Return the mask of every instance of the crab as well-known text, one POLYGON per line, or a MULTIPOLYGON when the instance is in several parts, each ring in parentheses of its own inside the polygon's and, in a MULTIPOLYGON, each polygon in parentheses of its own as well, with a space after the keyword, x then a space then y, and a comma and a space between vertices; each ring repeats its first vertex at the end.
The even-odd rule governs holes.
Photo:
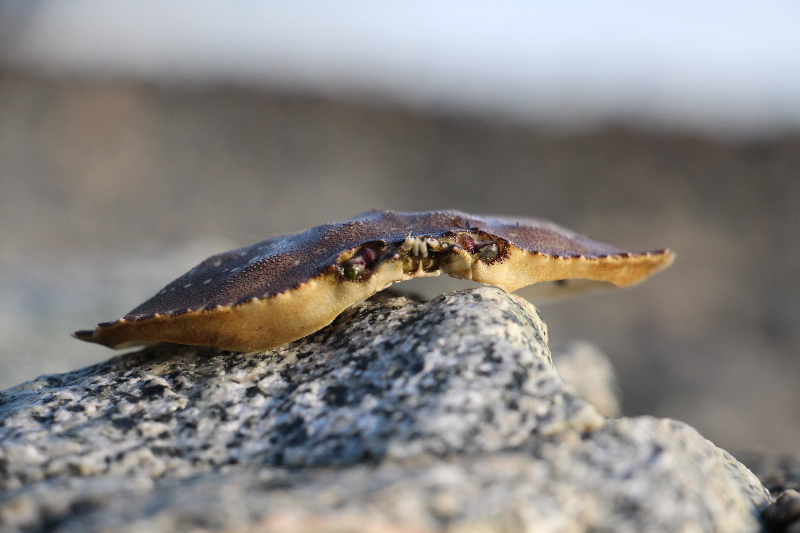
POLYGON ((365 299, 399 281, 443 274, 496 286, 510 293, 535 282, 585 279, 606 282, 619 286, 630 286, 671 265, 675 254, 665 249, 649 252, 632 252, 602 243, 545 220, 468 214, 459 211, 403 212, 372 210, 345 221, 321 225, 298 234, 274 237, 249 246, 210 257, 117 321, 101 323, 94 329, 74 332, 76 338, 117 349, 161 341, 247 352, 274 348, 319 331, 349 306, 365 299))

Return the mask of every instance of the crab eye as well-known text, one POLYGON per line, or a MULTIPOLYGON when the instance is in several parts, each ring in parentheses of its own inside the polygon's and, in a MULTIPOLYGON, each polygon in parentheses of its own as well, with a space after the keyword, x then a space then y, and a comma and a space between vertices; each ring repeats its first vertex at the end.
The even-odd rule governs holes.
POLYGON ((361 250, 360 255, 364 262, 364 263, 368 265, 375 262, 378 257, 376 251, 368 247, 366 247, 361 250))
POLYGON ((462 235, 460 240, 461 242, 461 246, 470 253, 476 253, 477 249, 474 239, 467 234, 462 235))

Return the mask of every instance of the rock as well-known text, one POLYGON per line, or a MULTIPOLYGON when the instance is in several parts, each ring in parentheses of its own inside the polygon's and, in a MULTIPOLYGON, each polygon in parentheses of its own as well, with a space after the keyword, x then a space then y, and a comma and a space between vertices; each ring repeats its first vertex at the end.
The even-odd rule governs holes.
POLYGON ((681 422, 649 418, 605 419, 555 372, 548 347, 546 328, 535 309, 525 301, 490 287, 443 295, 425 304, 402 299, 353 306, 322 332, 275 350, 250 354, 162 344, 69 374, 43 377, 0 393, 0 516, 5 531, 419 531, 759 531, 761 512, 772 502, 769 493, 746 468, 681 422))
POLYGON ((789 489, 782 492, 778 497, 775 502, 762 513, 766 523, 772 530, 783 531, 794 524, 800 522, 800 493, 793 489, 789 489))
POLYGON ((621 413, 620 404, 621 392, 617 384, 614 369, 608 357, 594 345, 585 341, 572 341, 563 350, 553 353, 553 363, 559 375, 565 382, 574 387, 583 398, 595 407, 602 416, 609 417, 619 417, 621 413))
POLYGON ((738 452, 736 457, 757 476, 764 486, 774 494, 779 494, 786 490, 793 490, 800 491, 800 457, 789 454, 776 454, 751 452, 738 452))
POLYGON ((785 533, 800 533, 800 478, 800 457, 788 454, 773 454, 753 452, 742 452, 737 455, 748 468, 753 472, 776 499, 773 505, 765 509, 762 514, 765 521, 769 527, 770 531, 785 533))

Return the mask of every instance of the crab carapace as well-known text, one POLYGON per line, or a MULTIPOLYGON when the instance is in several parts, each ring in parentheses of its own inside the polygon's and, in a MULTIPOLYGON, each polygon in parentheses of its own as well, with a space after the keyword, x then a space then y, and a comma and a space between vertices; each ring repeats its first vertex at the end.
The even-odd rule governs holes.
POLYGON ((373 210, 342 222, 320 225, 301 233, 270 238, 259 243, 208 258, 117 321, 99 324, 95 329, 74 332, 76 338, 116 348, 161 341, 242 351, 266 350, 304 337, 326 326, 348 306, 364 300, 392 284, 413 278, 443 274, 497 286, 509 292, 536 282, 576 279, 595 280, 621 286, 631 285, 668 266, 675 257, 670 251, 632 252, 596 241, 542 219, 471 215, 459 211, 401 212, 373 210))

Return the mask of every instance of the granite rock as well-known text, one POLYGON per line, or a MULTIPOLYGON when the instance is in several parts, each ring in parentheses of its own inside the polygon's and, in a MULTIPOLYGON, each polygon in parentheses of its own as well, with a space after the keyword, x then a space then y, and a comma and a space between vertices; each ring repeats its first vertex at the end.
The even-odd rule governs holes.
POLYGON ((737 453, 737 458, 761 480, 765 487, 774 494, 778 494, 786 490, 800 491, 800 457, 790 454, 775 454, 760 452, 746 451, 737 453))
POLYGON ((800 458, 790 454, 778 454, 760 453, 751 451, 738 453, 737 457, 753 472, 776 499, 775 503, 764 511, 763 517, 772 532, 789 533, 800 533, 800 477, 800 458))
POLYGON ((572 341, 562 350, 553 353, 553 362, 556 369, 561 378, 575 389, 587 401, 595 407, 602 416, 609 417, 619 417, 621 413, 621 391, 617 383, 615 371, 608 357, 596 346, 586 341, 572 341))
POLYGON ((490 287, 439 296, 427 304, 398 299, 352 306, 330 326, 309 337, 274 350, 249 354, 162 344, 68 374, 43 377, 0 393, 0 517, 4 531, 310 531, 759 531, 762 511, 772 502, 769 493, 747 469, 684 423, 650 418, 606 419, 557 375, 548 347, 546 328, 536 309, 525 301, 490 287))

